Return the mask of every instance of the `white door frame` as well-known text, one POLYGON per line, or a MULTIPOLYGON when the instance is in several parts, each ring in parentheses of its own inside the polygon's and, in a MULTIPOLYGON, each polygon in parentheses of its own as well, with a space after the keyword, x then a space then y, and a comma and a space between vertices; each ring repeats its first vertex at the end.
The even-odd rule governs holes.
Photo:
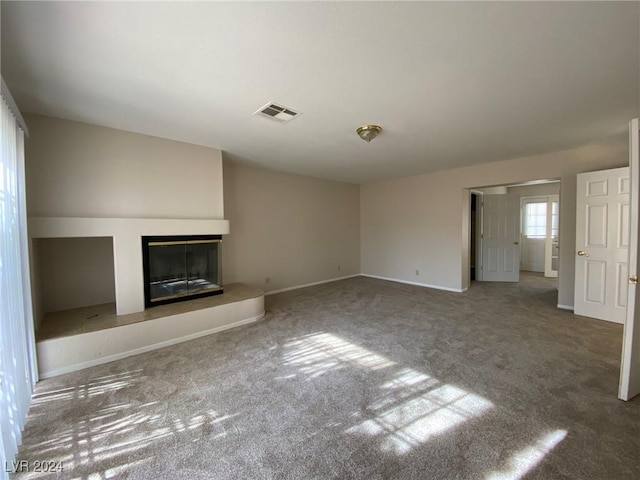
MULTIPOLYGON (((554 245, 553 236, 553 203, 558 203, 558 218, 559 220, 559 209, 560 207, 559 194, 548 195, 547 222, 547 227, 545 247, 545 271, 544 273, 545 277, 556 278, 558 275, 558 269, 553 270, 553 249, 554 245)), ((559 247, 560 227, 560 222, 558 221, 558 230, 556 238, 556 243, 559 247)), ((557 267, 559 267, 559 251, 558 254, 558 262, 557 267)))

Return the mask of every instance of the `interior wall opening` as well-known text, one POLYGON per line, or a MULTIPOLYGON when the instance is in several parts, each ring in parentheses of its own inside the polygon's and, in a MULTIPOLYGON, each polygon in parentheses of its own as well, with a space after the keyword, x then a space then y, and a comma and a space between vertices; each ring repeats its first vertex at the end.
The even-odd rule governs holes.
POLYGON ((115 285, 113 243, 112 237, 83 237, 79 238, 48 238, 34 239, 37 279, 39 295, 39 309, 43 315, 50 313, 90 306, 112 304, 115 313, 115 285))
POLYGON ((559 260, 560 224, 560 193, 561 183, 559 179, 547 179, 508 185, 484 186, 469 189, 468 246, 467 285, 471 286, 474 281, 519 282, 521 273, 528 276, 540 276, 550 280, 557 290, 557 279, 560 266, 559 260))

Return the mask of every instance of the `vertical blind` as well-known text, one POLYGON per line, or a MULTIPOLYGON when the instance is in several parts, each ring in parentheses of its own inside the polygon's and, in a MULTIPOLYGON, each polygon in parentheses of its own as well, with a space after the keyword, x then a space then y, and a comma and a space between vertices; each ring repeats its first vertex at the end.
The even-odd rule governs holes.
POLYGON ((20 445, 22 432, 26 419, 37 374, 35 359, 34 331, 29 270, 24 169, 24 133, 9 105, 15 105, 3 85, 1 106, 2 118, 0 138, 0 302, 0 448, 2 477, 8 479, 8 472, 20 445))

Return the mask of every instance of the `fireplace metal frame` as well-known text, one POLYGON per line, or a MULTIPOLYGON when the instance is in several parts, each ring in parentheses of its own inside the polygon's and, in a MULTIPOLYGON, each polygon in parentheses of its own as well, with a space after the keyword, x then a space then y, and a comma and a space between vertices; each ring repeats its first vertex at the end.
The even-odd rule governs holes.
MULTIPOLYGON (((199 298, 222 294, 224 286, 220 285, 218 289, 210 289, 193 293, 171 295, 151 300, 151 290, 149 262, 149 251, 151 246, 170 245, 182 245, 210 243, 222 243, 222 235, 176 235, 174 236, 142 236, 143 271, 144 285, 144 296, 145 308, 199 298)), ((218 270, 221 271, 220 249, 219 252, 218 270)))

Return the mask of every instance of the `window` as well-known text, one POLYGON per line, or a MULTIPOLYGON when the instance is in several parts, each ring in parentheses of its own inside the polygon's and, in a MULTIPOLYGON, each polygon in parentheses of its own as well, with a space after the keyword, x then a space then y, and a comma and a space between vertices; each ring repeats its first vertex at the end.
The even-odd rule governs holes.
POLYGON ((546 238, 547 203, 547 202, 525 203, 524 222, 524 235, 528 238, 546 238))
POLYGON ((0 139, 0 322, 0 451, 0 460, 2 467, 2 478, 8 478, 7 466, 13 461, 18 448, 31 399, 32 389, 36 379, 35 351, 27 245, 26 222, 26 204, 24 186, 24 132, 15 115, 17 110, 2 80, 0 139))

